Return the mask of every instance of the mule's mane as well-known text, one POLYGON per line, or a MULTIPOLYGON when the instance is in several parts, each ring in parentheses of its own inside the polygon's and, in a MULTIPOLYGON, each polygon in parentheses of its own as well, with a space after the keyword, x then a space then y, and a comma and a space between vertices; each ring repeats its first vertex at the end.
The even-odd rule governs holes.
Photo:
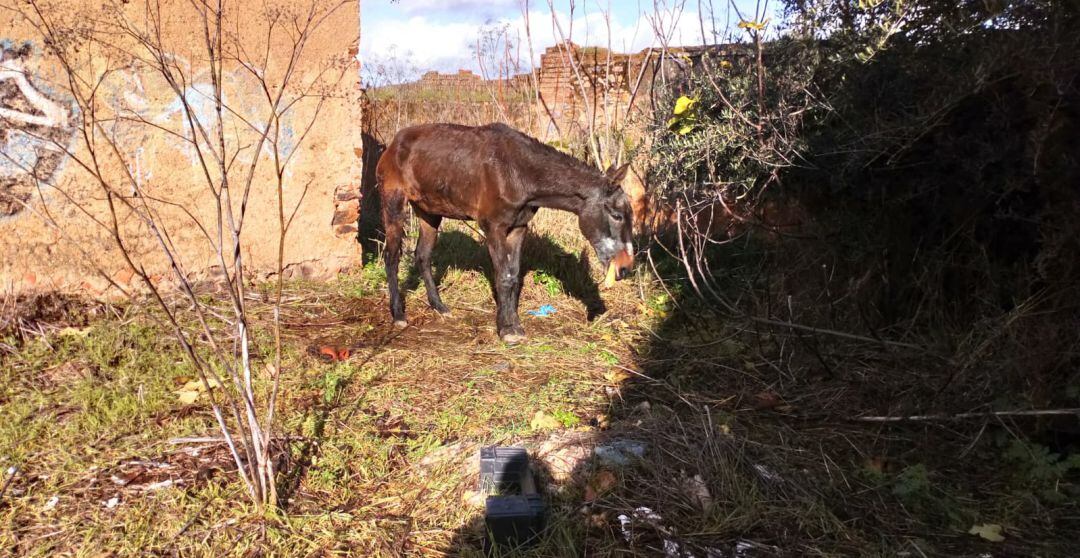
POLYGON ((513 128, 501 123, 495 123, 485 127, 491 130, 495 131, 513 140, 521 147, 521 151, 532 159, 535 164, 546 167, 549 171, 562 172, 568 171, 583 174, 592 179, 599 181, 598 185, 607 185, 607 177, 596 168, 582 161, 513 128))

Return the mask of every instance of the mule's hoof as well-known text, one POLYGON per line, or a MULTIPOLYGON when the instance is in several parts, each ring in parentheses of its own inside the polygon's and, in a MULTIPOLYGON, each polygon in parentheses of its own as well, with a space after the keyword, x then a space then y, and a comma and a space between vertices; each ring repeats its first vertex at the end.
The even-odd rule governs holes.
POLYGON ((398 329, 405 329, 409 323, 405 320, 395 320, 394 323, 394 327, 398 329))
POLYGON ((516 344, 523 342, 527 339, 527 336, 523 334, 512 333, 508 333, 501 336, 503 342, 511 345, 516 344))

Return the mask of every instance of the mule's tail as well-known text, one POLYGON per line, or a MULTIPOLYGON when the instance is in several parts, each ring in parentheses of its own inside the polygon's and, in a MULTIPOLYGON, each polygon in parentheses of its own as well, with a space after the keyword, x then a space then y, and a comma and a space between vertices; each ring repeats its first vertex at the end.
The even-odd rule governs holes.
POLYGON ((406 200, 400 177, 400 172, 395 163, 396 142, 392 142, 380 158, 376 171, 376 177, 380 197, 382 218, 385 236, 385 243, 383 251, 390 301, 390 310, 395 326, 400 328, 406 326, 404 302, 399 286, 398 278, 404 233, 405 211, 406 200))

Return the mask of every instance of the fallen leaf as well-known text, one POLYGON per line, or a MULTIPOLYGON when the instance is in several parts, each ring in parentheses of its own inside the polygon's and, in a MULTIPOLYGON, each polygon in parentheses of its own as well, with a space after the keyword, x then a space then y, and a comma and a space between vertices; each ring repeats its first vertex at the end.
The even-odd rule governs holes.
POLYGON ((317 354, 326 361, 331 362, 336 361, 338 356, 337 352, 334 347, 330 346, 320 346, 317 350, 317 354))
POLYGON ((207 383, 204 384, 201 380, 191 380, 184 384, 180 391, 189 391, 204 392, 208 390, 208 388, 217 388, 222 386, 215 378, 207 378, 207 383))
POLYGON ((595 501, 598 497, 612 490, 618 483, 618 478, 614 473, 604 468, 590 479, 586 487, 584 501, 588 503, 595 501))
POLYGON ((1002 534, 1002 526, 997 524, 982 524, 980 525, 975 525, 969 530, 969 534, 976 535, 990 542, 1002 542, 1006 539, 1002 534))
POLYGON ((182 404, 189 405, 193 403, 198 399, 200 395, 200 391, 188 390, 181 390, 176 392, 178 396, 178 399, 182 404))
POLYGON ((879 456, 870 458, 866 463, 865 466, 866 469, 880 474, 885 472, 886 466, 886 460, 879 456))
POLYGON ((630 378, 630 374, 623 370, 618 368, 614 368, 604 373, 605 380, 612 384, 619 384, 630 378))
POLYGON ((770 391, 765 391, 755 395, 754 398, 753 408, 756 410, 764 410, 773 409, 783 404, 783 402, 779 395, 770 391))
POLYGON ((600 413, 595 417, 593 421, 596 428, 602 430, 607 429, 610 425, 610 419, 606 414, 600 413))
POLYGON ((554 417, 542 411, 537 411, 531 420, 530 427, 534 430, 551 430, 559 428, 562 424, 554 417))

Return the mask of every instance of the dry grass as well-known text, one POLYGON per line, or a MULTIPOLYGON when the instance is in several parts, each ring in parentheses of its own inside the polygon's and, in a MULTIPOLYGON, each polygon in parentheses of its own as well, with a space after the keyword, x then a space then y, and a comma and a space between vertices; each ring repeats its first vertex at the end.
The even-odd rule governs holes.
MULTIPOLYGON (((541 266, 552 281, 525 283, 522 311, 552 303, 559 313, 547 318, 522 317, 532 339, 521 346, 505 347, 495 337, 491 294, 482 272, 483 248, 462 231, 448 235, 444 253, 464 264, 441 272, 444 296, 455 312, 453 319, 440 318, 425 306, 422 290, 408 296, 410 327, 400 333, 390 326, 380 271, 372 268, 329 284, 291 284, 283 317, 288 344, 283 423, 289 433, 286 472, 287 513, 264 521, 252 519, 220 444, 197 441, 170 443, 175 438, 215 436, 206 401, 183 405, 174 392, 192 377, 179 352, 148 318, 147 308, 126 308, 116 317, 65 330, 44 326, 43 333, 5 339, 11 346, 0 363, 5 387, 0 397, 0 466, 17 469, 0 502, 0 546, 21 555, 86 554, 105 547, 119 555, 178 552, 187 555, 240 555, 272 549, 281 556, 344 551, 356 555, 396 555, 402 551, 436 554, 464 544, 479 510, 462 504, 462 495, 476 480, 467 467, 480 444, 513 444, 539 435, 528 424, 535 411, 551 413, 585 424, 608 406, 604 376, 614 362, 629 362, 635 322, 641 318, 628 284, 608 300, 608 313, 589 323, 586 305, 573 297, 589 278, 579 259, 543 236, 530 239, 532 266, 541 266), (351 348, 350 360, 325 364, 308 350, 326 344, 351 348)), ((270 309, 256 293, 250 307, 255 320, 270 320, 270 309)), ((257 339, 256 352, 269 355, 270 339, 257 339)))
MULTIPOLYGON (((594 286, 572 218, 542 214, 527 247, 522 311, 552 303, 559 311, 547 319, 522 315, 530 341, 510 348, 497 341, 483 249, 470 229, 450 226, 436 250, 435 268, 454 317, 442 318, 427 308, 421 287, 406 298, 411 327, 399 332, 390 326, 381 271, 371 267, 328 283, 289 285, 284 312, 287 345, 281 419, 288 438, 278 441, 287 509, 268 518, 253 515, 220 444, 186 438, 216 435, 206 401, 183 405, 174 391, 192 376, 176 348, 151 322, 145 308, 129 307, 51 328, 45 313, 24 324, 22 337, 7 331, 0 364, 0 469, 18 468, 0 480, 0 548, 19 556, 63 555, 308 556, 482 556, 481 508, 477 506, 475 449, 484 444, 522 444, 536 451, 555 438, 588 447, 613 439, 644 442, 646 459, 619 468, 582 460, 558 483, 542 465, 552 513, 548 532, 528 556, 656 556, 675 546, 696 556, 1068 555, 1077 531, 1074 471, 1047 472, 1048 457, 1015 458, 1015 440, 1030 442, 1014 423, 934 423, 885 426, 853 422, 849 417, 890 408, 883 398, 922 397, 902 384, 926 382, 934 372, 926 356, 791 331, 766 331, 708 316, 687 299, 671 301, 643 275, 601 295, 607 311, 588 321, 594 286), (1000 523, 1007 541, 991 544, 965 532, 974 523, 1000 523), (346 362, 325 362, 312 354, 325 345, 350 349, 346 362), (554 431, 533 429, 530 419, 540 410, 563 423, 554 431)), ((271 319, 257 289, 250 306, 256 322, 271 319)), ((256 336, 256 352, 269 355, 270 339, 256 336)))

